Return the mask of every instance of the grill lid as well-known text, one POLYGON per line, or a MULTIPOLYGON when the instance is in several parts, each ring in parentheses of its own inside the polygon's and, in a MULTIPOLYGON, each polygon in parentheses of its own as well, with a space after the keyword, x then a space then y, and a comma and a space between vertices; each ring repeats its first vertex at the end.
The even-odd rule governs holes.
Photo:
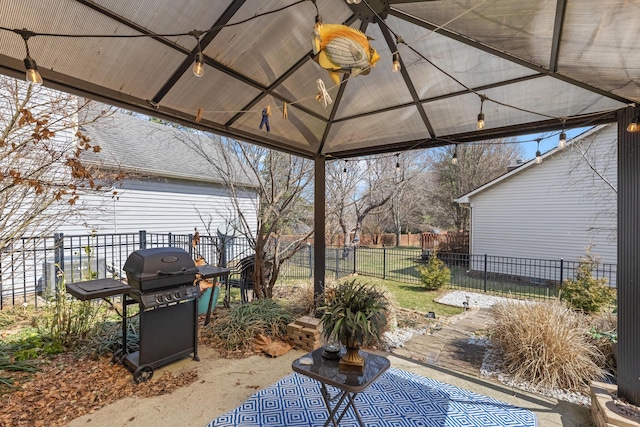
POLYGON ((131 286, 144 291, 161 287, 174 286, 194 281, 198 269, 188 252, 184 251, 183 249, 170 247, 162 247, 138 250, 131 253, 124 265, 123 270, 127 273, 128 283, 131 286))

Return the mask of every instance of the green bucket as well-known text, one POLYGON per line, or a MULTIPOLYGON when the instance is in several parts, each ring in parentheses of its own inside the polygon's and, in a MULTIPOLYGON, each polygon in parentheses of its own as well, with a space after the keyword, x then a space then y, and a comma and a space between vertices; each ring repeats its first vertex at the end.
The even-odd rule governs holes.
POLYGON ((214 293, 213 295, 212 308, 212 312, 213 312, 217 304, 218 299, 220 290, 220 286, 214 286, 211 288, 207 288, 201 295, 198 301, 198 315, 205 314, 207 310, 212 290, 212 288, 214 293))

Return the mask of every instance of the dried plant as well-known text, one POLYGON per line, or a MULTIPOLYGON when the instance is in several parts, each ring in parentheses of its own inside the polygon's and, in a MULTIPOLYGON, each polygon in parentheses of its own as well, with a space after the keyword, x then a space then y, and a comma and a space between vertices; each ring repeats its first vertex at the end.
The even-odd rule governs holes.
POLYGON ((589 326, 584 316, 569 309, 559 301, 536 303, 511 302, 496 304, 492 309, 494 320, 490 328, 494 341, 504 350, 503 370, 511 375, 518 381, 526 381, 533 385, 577 391, 583 391, 592 380, 600 379, 605 375, 600 367, 603 356, 589 338, 587 334, 589 326))
POLYGON ((314 291, 314 284, 309 280, 305 281, 301 281, 294 284, 281 284, 274 287, 273 292, 274 290, 273 298, 287 305, 290 310, 297 316, 308 315, 314 315, 315 308, 314 291))
POLYGON ((617 341, 617 314, 607 312, 590 316, 589 321, 589 338, 603 355, 603 359, 601 365, 602 368, 615 372, 616 368, 616 363, 613 346, 617 341))

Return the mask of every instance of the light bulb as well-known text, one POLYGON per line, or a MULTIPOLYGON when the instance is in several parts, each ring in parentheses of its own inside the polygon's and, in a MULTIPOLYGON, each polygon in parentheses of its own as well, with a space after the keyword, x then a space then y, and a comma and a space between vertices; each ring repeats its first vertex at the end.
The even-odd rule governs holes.
POLYGON ((401 69, 401 65, 399 59, 399 55, 397 52, 393 54, 393 65, 392 69, 394 73, 399 72, 401 69))
POLYGON ((202 53, 198 52, 195 57, 195 61, 193 67, 193 72, 194 76, 198 77, 202 77, 204 73, 204 57, 202 53))
POLYGON ((24 60, 26 71, 26 80, 31 83, 39 85, 43 83, 43 79, 38 71, 36 63, 29 55, 24 60))
POLYGON ((566 134, 563 130, 560 134, 559 139, 558 148, 562 149, 565 148, 566 144, 566 134))
POLYGON ((635 133, 640 132, 640 116, 636 116, 630 124, 628 125, 627 130, 627 131, 631 133, 635 133))
POLYGON ((484 128, 485 126, 484 115, 483 113, 479 113, 478 116, 477 125, 477 129, 480 130, 484 128))
POLYGON ((398 161, 396 164, 396 173, 399 173, 400 171, 400 165, 398 161))
POLYGON ((452 157, 451 162, 453 165, 457 165, 458 164, 458 160, 457 156, 454 155, 454 157, 452 157))
POLYGON ((542 163, 541 152, 539 150, 535 152, 537 153, 536 154, 535 163, 538 164, 542 163))

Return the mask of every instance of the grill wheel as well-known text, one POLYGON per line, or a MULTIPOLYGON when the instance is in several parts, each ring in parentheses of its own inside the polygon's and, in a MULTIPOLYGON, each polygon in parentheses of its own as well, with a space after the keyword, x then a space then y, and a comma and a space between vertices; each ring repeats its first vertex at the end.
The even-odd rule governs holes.
POLYGON ((137 384, 147 381, 151 379, 153 375, 153 369, 148 365, 141 365, 134 371, 133 376, 134 382, 137 384))

